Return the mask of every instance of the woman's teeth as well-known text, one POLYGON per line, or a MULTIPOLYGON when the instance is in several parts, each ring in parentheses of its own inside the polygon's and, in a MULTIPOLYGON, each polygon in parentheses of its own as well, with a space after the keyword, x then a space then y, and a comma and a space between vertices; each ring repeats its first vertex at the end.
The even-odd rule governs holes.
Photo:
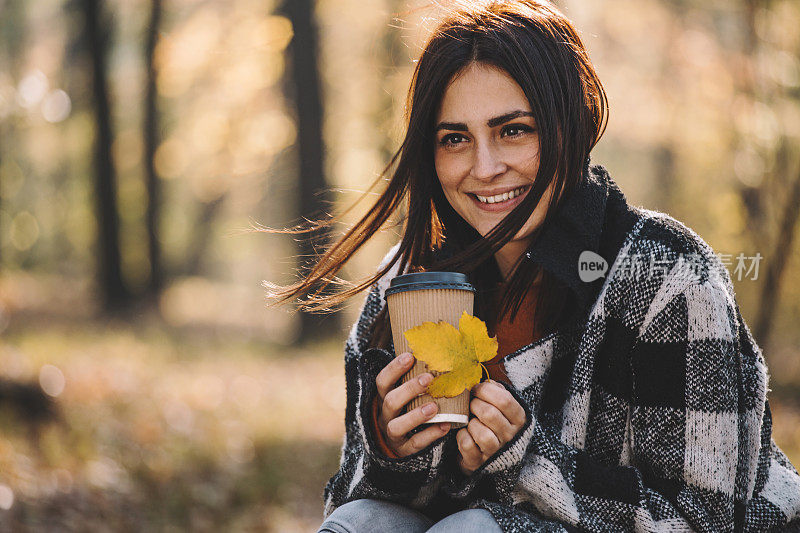
POLYGON ((496 203, 512 199, 518 196, 524 191, 526 187, 521 187, 505 193, 499 195, 488 197, 481 196, 476 194, 475 196, 483 203, 490 203, 488 204, 496 203))

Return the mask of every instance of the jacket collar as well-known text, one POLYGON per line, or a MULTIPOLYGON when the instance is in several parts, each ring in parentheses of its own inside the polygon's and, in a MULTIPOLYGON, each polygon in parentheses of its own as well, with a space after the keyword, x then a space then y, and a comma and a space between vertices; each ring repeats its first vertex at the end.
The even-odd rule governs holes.
POLYGON ((618 253, 626 235, 635 221, 635 211, 628 205, 624 195, 605 169, 599 165, 588 165, 588 159, 584 177, 570 194, 563 199, 549 224, 543 227, 538 237, 531 244, 526 252, 527 259, 536 263, 559 279, 576 296, 580 309, 586 313, 596 299, 602 286, 603 276, 591 282, 581 281, 579 274, 579 258, 584 251, 590 251, 603 257, 609 269, 618 253))

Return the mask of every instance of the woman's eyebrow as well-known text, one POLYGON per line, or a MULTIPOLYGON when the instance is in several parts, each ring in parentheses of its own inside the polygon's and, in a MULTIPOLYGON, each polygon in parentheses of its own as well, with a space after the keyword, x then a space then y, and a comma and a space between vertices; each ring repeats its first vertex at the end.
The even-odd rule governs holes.
MULTIPOLYGON (((533 113, 529 111, 517 110, 491 118, 487 122, 487 126, 491 128, 522 116, 526 116, 533 117, 533 113)), ((440 122, 435 129, 435 133, 443 129, 458 131, 469 131, 467 125, 464 123, 440 122)))
POLYGON ((511 112, 492 118, 487 121, 487 126, 491 128, 499 125, 519 117, 525 116, 532 117, 535 115, 530 111, 516 110, 511 112))

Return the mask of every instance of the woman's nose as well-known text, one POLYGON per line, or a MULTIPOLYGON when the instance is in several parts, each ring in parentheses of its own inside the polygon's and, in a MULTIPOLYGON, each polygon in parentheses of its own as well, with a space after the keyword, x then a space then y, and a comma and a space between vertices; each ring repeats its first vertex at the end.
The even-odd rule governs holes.
POLYGON ((484 180, 489 180, 500 174, 504 173, 507 169, 507 165, 502 160, 495 148, 488 143, 480 143, 476 145, 471 173, 475 179, 484 180))

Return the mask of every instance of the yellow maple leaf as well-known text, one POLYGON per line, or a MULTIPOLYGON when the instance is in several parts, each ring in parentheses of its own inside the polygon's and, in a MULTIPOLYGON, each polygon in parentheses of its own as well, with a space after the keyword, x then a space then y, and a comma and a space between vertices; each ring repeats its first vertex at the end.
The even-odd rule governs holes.
POLYGON ((481 364, 497 356, 498 344, 496 337, 489 337, 486 324, 478 318, 463 312, 457 329, 452 325, 443 321, 437 323, 427 322, 403 332, 415 357, 427 364, 429 370, 443 373, 433 380, 426 393, 433 397, 454 397, 479 382, 483 371, 487 369, 481 364))
POLYGON ((427 392, 431 397, 451 397, 456 396, 465 390, 480 382, 483 365, 479 363, 475 364, 466 364, 458 367, 451 371, 443 373, 435 378, 428 387, 427 392))
POLYGON ((449 323, 441 321, 437 323, 427 322, 408 330, 404 334, 416 358, 426 362, 429 370, 440 372, 447 372, 453 369, 463 349, 462 344, 462 333, 449 323))

